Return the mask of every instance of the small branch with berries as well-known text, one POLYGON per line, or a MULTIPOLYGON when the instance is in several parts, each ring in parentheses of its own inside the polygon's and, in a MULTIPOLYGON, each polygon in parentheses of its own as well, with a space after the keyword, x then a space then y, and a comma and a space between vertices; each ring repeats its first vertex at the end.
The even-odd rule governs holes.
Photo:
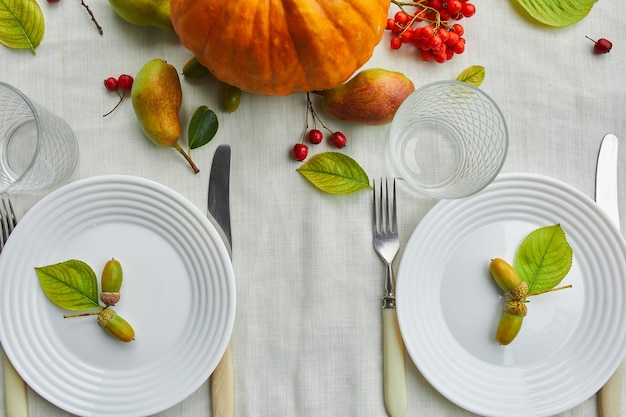
POLYGON ((317 127, 317 123, 319 122, 322 128, 329 132, 330 136, 329 138, 333 144, 335 146, 340 149, 346 145, 347 140, 345 135, 338 131, 333 131, 325 125, 320 117, 314 108, 310 97, 310 93, 306 93, 306 97, 307 101, 305 117, 305 126, 303 135, 300 143, 295 144, 293 150, 293 157, 298 161, 302 161, 306 159, 308 155, 308 147, 304 142, 306 138, 312 144, 318 144, 322 142, 324 135, 317 127), (309 130, 309 120, 312 119, 313 128, 309 130))
POLYGON ((390 42, 390 48, 399 49, 404 44, 413 44, 420 52, 421 59, 425 61, 433 60, 440 63, 450 60, 454 55, 463 53, 465 49, 464 27, 456 22, 464 18, 468 18, 474 15, 476 11, 475 5, 468 0, 420 0, 410 1, 392 0, 390 1, 401 9, 393 17, 387 20, 386 30, 390 31, 395 35, 390 42))

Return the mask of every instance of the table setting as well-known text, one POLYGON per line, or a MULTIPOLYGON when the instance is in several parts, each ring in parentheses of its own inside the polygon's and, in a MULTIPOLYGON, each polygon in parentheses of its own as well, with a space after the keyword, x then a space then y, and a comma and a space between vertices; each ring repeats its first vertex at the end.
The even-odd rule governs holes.
POLYGON ((201 1, 173 0, 149 26, 121 12, 126 3, 15 0, 0 8, 1 22, 25 4, 41 16, 41 33, 31 47, 7 45, 6 31, 0 27, 0 134, 0 341, 3 351, 0 417, 138 416, 176 417, 217 416, 519 416, 604 417, 626 415, 626 386, 621 366, 626 355, 626 245, 621 231, 626 200, 626 77, 626 23, 621 6, 609 0, 557 2, 577 10, 545 12, 542 0, 512 0, 498 3, 459 1, 460 28, 437 32, 450 41, 447 54, 434 52, 443 40, 419 28, 428 45, 403 41, 401 30, 383 27, 407 24, 407 17, 397 13, 427 3, 426 12, 442 7, 426 2, 329 3, 324 12, 306 2, 283 13, 300 56, 289 55, 281 19, 265 22, 265 8, 228 1, 203 11, 201 1), (330 89, 353 80, 353 85, 384 75, 395 84, 398 96, 378 101, 378 114, 356 115, 350 94, 333 105, 330 89), (514 265, 513 284, 489 268, 496 258, 514 265), (112 286, 103 279, 108 260, 118 260, 124 273, 112 286), (179 115, 180 130, 157 127, 157 119, 170 111, 179 115), (312 63, 306 54, 322 54, 322 45, 332 45, 333 59, 312 63), (221 16, 213 31, 198 29, 212 12, 221 16), (308 31, 322 17, 335 23, 312 36, 308 31), (255 39, 249 49, 232 47, 248 37, 255 39), (518 328, 502 337, 499 331, 505 322, 518 328), (533 277, 529 270, 541 250, 545 250, 533 277), (308 64, 316 69, 301 79, 298 70, 308 64), (349 30, 341 30, 340 14, 352 22, 349 30), (272 67, 255 65, 261 55, 272 67), (104 292, 120 297, 108 303, 104 292), (287 78, 272 82, 273 72, 287 78), (512 293, 523 282, 523 295, 512 293))

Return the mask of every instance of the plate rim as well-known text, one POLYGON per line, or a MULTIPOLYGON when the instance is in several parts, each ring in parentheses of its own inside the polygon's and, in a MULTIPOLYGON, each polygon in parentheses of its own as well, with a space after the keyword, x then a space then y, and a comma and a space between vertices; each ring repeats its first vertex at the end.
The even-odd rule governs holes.
MULTIPOLYGON (((597 204, 590 198, 579 190, 561 180, 541 174, 517 172, 501 173, 492 184, 474 196, 459 200, 442 200, 436 203, 430 211, 425 215, 412 232, 404 251, 398 269, 398 316, 400 331, 405 335, 404 340, 408 339, 407 353, 424 378, 438 391, 452 402, 467 410, 481 414, 497 415, 503 411, 491 408, 483 402, 477 406, 478 399, 470 404, 455 397, 453 392, 445 389, 445 380, 440 380, 429 370, 425 373, 419 363, 426 360, 415 356, 422 351, 411 344, 413 342, 407 334, 410 327, 406 322, 410 319, 404 315, 407 308, 404 304, 411 297, 403 292, 404 280, 410 280, 404 276, 410 272, 404 270, 410 267, 410 263, 404 255, 411 252, 412 248, 420 238, 419 234, 426 229, 431 218, 438 216, 450 206, 472 203, 476 199, 486 194, 492 193, 494 188, 498 191, 501 185, 513 181, 540 183, 552 187, 556 187, 582 201, 598 216, 600 220, 611 232, 611 237, 614 241, 613 245, 618 246, 617 251, 623 256, 626 252, 626 245, 620 231, 597 204)), ((611 363, 605 367, 602 377, 604 383, 621 362, 626 354, 626 340, 621 333, 621 346, 618 347, 611 363)), ((548 410, 547 414, 543 414, 546 410, 537 411, 537 415, 550 415, 567 410, 583 402, 586 398, 577 398, 576 401, 548 410)), ((441 301, 437 301, 435 316, 444 315, 441 311, 441 301)), ((623 273, 624 267, 624 258, 615 261, 617 266, 623 273)), ((619 280, 622 290, 624 276, 619 280)), ((462 354, 470 354, 461 347, 462 354)), ((502 367, 494 364, 489 364, 497 369, 502 367)), ((528 410, 524 410, 525 415, 529 415, 528 410)), ((625 295, 620 293, 623 301, 625 295)))
MULTIPOLYGON (((29 224, 37 225, 48 212, 48 205, 60 201, 61 208, 74 203, 63 198, 66 193, 72 193, 77 196, 90 196, 99 186, 112 187, 113 192, 125 193, 124 187, 139 187, 147 189, 142 202, 138 205, 154 203, 157 195, 186 213, 188 225, 201 226, 202 239, 198 248, 210 248, 215 260, 221 276, 219 281, 224 290, 225 297, 220 293, 220 300, 223 305, 220 309, 223 315, 223 324, 216 328, 221 336, 214 349, 215 358, 202 358, 202 363, 207 365, 203 372, 199 371, 197 381, 179 392, 178 396, 173 395, 169 400, 155 401, 156 406, 147 411, 151 414, 163 411, 181 402, 195 391, 206 381, 217 365, 230 340, 234 327, 236 312, 236 286, 233 266, 225 243, 211 219, 189 200, 177 191, 156 181, 142 177, 124 174, 106 174, 86 177, 67 184, 46 195, 22 216, 11 236, 20 235, 22 230, 27 229, 29 224), (119 192, 113 189, 119 186, 119 192)), ((51 381, 47 380, 43 385, 29 380, 36 377, 37 370, 22 362, 19 354, 20 342, 14 343, 9 339, 3 343, 4 351, 18 373, 33 390, 58 407, 68 412, 91 416, 99 415, 134 416, 145 411, 130 407, 121 413, 119 408, 103 413, 87 406, 83 409, 77 408, 76 403, 69 402, 65 397, 55 396, 52 388, 41 390, 46 385, 50 385, 51 381)), ((7 338, 7 333, 14 332, 10 328, 15 327, 3 319, 0 323, 0 340, 7 338)), ((2 253, 18 250, 16 240, 9 239, 2 253)), ((11 265, 11 261, 6 257, 0 257, 0 272, 11 265)), ((60 208, 53 206, 52 213, 60 208)), ((18 240, 29 240, 24 237, 18 240)), ((0 280, 3 283, 11 280, 0 280)))

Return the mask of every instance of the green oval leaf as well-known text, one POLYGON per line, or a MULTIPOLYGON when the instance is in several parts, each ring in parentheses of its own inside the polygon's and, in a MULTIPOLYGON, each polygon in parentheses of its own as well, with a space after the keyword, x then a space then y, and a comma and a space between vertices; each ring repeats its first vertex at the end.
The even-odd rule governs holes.
POLYGON ((41 10, 36 0, 0 0, 0 42, 6 46, 11 48, 22 49, 30 49, 34 55, 36 47, 39 46, 44 34, 44 18, 41 10))
POLYGON ((573 252, 560 225, 561 224, 539 228, 528 235, 521 244, 516 254, 515 267, 520 276, 528 285, 530 293, 539 292, 552 289, 565 277, 571 268, 573 252))
POLYGON ((42 267, 36 267, 35 270, 40 282, 41 287, 48 298, 56 305, 67 310, 84 310, 96 307, 99 307, 98 300, 98 288, 97 279, 94 271, 84 262, 77 260, 70 260, 60 263, 42 267))
POLYGON ((344 154, 337 152, 325 152, 313 156, 299 168, 297 170, 314 185, 322 191, 333 194, 346 194, 370 187, 369 179, 366 173, 363 169, 355 160, 344 154))
POLYGON ((479 87, 483 81, 485 76, 485 68, 482 66, 475 65, 477 66, 471 66, 462 71, 456 78, 457 81, 465 82, 473 85, 479 87))
POLYGON ((561 27, 573 24, 583 19, 590 11, 594 4, 598 0, 518 0, 518 2, 532 17, 540 22, 550 26, 561 27))
POLYGON ((218 120, 216 114, 206 106, 201 106, 196 109, 191 119, 188 130, 188 137, 189 149, 195 149, 204 145, 211 141, 215 135, 218 129, 218 120))

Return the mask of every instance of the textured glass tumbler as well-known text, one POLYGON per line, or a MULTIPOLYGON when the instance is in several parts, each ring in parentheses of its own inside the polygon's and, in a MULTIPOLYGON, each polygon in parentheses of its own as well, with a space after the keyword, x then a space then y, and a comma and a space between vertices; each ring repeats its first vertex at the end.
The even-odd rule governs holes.
POLYGON ((504 117, 495 102, 480 89, 465 82, 444 81, 428 84, 416 90, 404 101, 394 116, 390 130, 388 155, 395 176, 400 178, 415 191, 426 196, 442 199, 452 199, 466 197, 479 191, 489 184, 498 175, 506 158, 508 147, 508 131, 504 117))
POLYGON ((74 170, 78 160, 78 142, 75 134, 67 123, 44 108, 30 100, 18 90, 8 84, 0 82, 0 194, 40 193, 54 189, 66 182, 74 170))

